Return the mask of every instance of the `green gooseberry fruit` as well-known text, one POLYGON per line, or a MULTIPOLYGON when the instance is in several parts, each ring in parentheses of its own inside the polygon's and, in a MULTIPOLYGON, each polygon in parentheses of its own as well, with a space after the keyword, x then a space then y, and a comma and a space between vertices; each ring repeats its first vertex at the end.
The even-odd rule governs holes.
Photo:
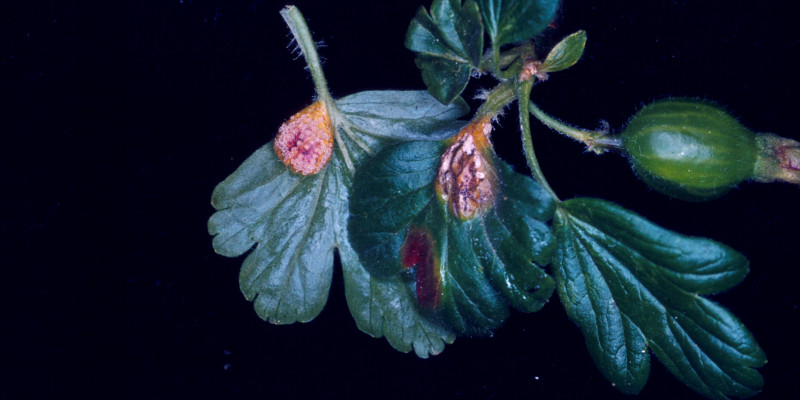
POLYGON ((700 99, 682 98, 672 98, 657 101, 644 107, 634 115, 621 135, 622 145, 636 174, 649 185, 660 192, 679 199, 693 201, 704 201, 719 197, 740 183, 753 177, 758 150, 756 135, 740 123, 720 106, 700 99))

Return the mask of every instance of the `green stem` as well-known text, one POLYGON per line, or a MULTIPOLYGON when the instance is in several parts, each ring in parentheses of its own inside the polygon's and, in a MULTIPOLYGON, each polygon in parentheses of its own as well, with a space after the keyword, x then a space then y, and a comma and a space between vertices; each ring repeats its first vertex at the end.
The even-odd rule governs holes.
POLYGON ((484 116, 489 115, 493 116, 499 114, 505 107, 516 99, 517 94, 515 90, 515 82, 509 80, 499 84, 487 94, 484 102, 477 111, 474 118, 476 120, 484 116))
POLYGON ((525 60, 535 58, 535 48, 532 42, 526 42, 503 52, 493 46, 490 50, 488 50, 482 59, 478 68, 481 73, 492 72, 497 79, 503 81, 517 77, 525 60))
POLYGON ((560 133, 586 145, 588 150, 601 154, 609 150, 618 150, 622 148, 622 144, 620 139, 610 135, 606 132, 602 131, 592 131, 576 128, 554 118, 546 114, 530 100, 529 105, 530 113, 546 126, 560 133))
POLYGON ((800 142, 769 133, 756 133, 757 153, 757 158, 755 164, 753 179, 760 182, 772 182, 781 181, 796 184, 800 184, 800 142))
POLYGON ((493 44, 492 47, 492 53, 493 65, 495 73, 499 75, 501 72, 501 68, 500 63, 501 57, 500 50, 499 46, 497 46, 493 44))
POLYGON ((529 105, 532 104, 529 100, 531 91, 535 78, 521 82, 519 86, 519 111, 523 149, 529 168, 536 179, 553 197, 558 202, 560 200, 547 181, 540 167, 534 150, 530 127, 530 122, 529 105))
POLYGON ((286 6, 280 13, 290 29, 295 40, 306 61, 314 82, 318 97, 325 105, 331 120, 331 124, 337 146, 341 153, 346 166, 352 174, 355 170, 354 165, 348 149, 345 145, 338 127, 343 127, 346 134, 369 153, 370 149, 348 129, 349 123, 339 110, 330 94, 317 50, 304 17, 296 6, 286 6))
POLYGON ((500 70, 506 69, 514 62, 521 57, 522 51, 521 47, 518 46, 499 54, 499 59, 496 60, 495 53, 491 48, 487 50, 482 59, 478 68, 479 72, 484 73, 496 71, 495 63, 497 62, 500 70))
POLYGON ((331 106, 334 104, 331 96, 328 90, 327 83, 322 69, 320 60, 314 43, 305 20, 298 8, 294 6, 288 6, 279 12, 289 27, 296 42, 305 58, 310 71, 319 97, 326 105, 331 106))

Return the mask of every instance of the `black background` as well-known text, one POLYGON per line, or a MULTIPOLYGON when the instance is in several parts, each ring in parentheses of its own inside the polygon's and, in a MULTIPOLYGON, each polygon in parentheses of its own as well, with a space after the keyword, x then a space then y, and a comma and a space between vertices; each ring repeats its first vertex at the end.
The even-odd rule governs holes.
MULTIPOLYGON (((8 5, 0 27, 0 127, 3 133, 2 233, 8 257, 3 266, 3 314, 0 398, 62 397, 183 398, 430 398, 630 398, 614 390, 596 370, 577 327, 569 321, 556 298, 536 315, 514 314, 492 338, 459 338, 440 355, 425 360, 395 351, 384 341, 359 332, 345 305, 341 273, 336 271, 328 305, 312 323, 276 327, 260 320, 238 290, 238 270, 243 258, 229 259, 214 254, 206 230, 211 190, 251 153, 271 138, 281 123, 312 100, 313 85, 302 60, 290 55, 288 32, 278 12, 284 4, 276 1, 176 1, 109 3, 89 9, 74 1, 19 2, 8 5)), ((580 126, 594 129, 603 118, 617 131, 642 104, 666 96, 696 96, 720 101, 753 130, 774 132, 797 139, 797 94, 798 28, 795 16, 780 1, 566 1, 543 46, 581 28, 589 33, 586 51, 580 63, 534 88, 533 98, 546 112, 580 126)), ((543 170, 560 197, 593 196, 613 200, 672 230, 717 239, 743 252, 751 261, 751 273, 736 289, 712 297, 733 311, 748 326, 768 354, 762 398, 783 398, 798 393, 800 256, 800 190, 789 184, 745 184, 714 203, 687 203, 663 197, 635 179, 621 156, 584 154, 581 147, 535 124, 534 136, 543 170)), ((417 1, 297 1, 321 47, 325 70, 333 96, 374 89, 421 89, 422 79, 402 41, 417 1)), ((697 398, 653 358, 650 380, 639 399, 697 398)), ((510 110, 493 135, 500 154, 524 171, 514 111, 510 110)), ((465 95, 493 84, 485 78, 470 87, 465 95)))

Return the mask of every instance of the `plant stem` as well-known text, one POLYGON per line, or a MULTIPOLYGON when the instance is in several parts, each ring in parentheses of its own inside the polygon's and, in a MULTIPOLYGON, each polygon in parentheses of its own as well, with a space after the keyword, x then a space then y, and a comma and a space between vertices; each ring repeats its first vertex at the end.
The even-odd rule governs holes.
MULTIPOLYGON (((521 47, 518 46, 500 54, 497 61, 501 70, 510 66, 515 61, 520 58, 522 51, 521 47)), ((480 73, 494 72, 496 70, 495 65, 495 55, 492 49, 490 47, 486 52, 482 58, 478 69, 480 73)))
POLYGON ((534 150, 530 127, 530 122, 529 105, 532 104, 529 100, 531 91, 535 78, 532 78, 520 83, 519 88, 519 111, 523 149, 529 168, 536 179, 553 197, 558 202, 560 200, 547 181, 540 167, 534 150))
POLYGON ((313 79, 319 98, 329 107, 335 105, 328 90, 327 84, 316 48, 305 20, 298 8, 294 6, 288 6, 279 12, 289 27, 296 42, 305 58, 313 79))
POLYGON ((496 74, 501 74, 500 63, 501 58, 500 54, 500 50, 499 46, 498 46, 493 43, 492 46, 492 50, 493 66, 496 74))
POLYGON ((330 116, 336 144, 342 155, 346 166, 352 174, 355 170, 354 165, 348 149, 342 139, 339 129, 341 126, 353 141, 369 153, 373 152, 366 144, 355 136, 349 128, 349 121, 342 115, 330 94, 316 47, 304 17, 296 6, 287 6, 279 12, 290 29, 298 47, 305 58, 314 82, 318 97, 324 104, 330 116))
POLYGON ((593 131, 585 130, 573 127, 546 114, 531 101, 529 101, 529 107, 530 113, 546 126, 556 131, 577 141, 581 142, 587 146, 587 150, 591 150, 597 154, 601 154, 609 150, 618 150, 622 148, 622 144, 620 139, 610 135, 604 131, 593 131))
POLYGON ((500 113, 503 109, 505 107, 516 99, 517 94, 515 90, 515 82, 508 80, 499 84, 487 94, 484 102, 476 112, 474 119, 479 119, 484 116, 489 115, 495 116, 500 113))
POLYGON ((774 182, 779 181, 796 184, 800 184, 800 142, 769 133, 756 133, 757 153, 757 157, 754 171, 753 180, 761 182, 774 182))

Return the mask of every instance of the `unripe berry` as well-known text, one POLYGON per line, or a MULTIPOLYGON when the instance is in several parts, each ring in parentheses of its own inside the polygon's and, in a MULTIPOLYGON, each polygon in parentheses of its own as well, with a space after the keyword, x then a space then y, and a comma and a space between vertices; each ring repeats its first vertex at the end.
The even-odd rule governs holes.
POLYGON ((697 99, 674 98, 657 101, 646 106, 634 115, 621 135, 623 147, 636 174, 653 188, 670 196, 684 200, 703 201, 719 197, 740 183, 753 177, 757 154, 756 136, 722 108, 712 103, 697 99))

